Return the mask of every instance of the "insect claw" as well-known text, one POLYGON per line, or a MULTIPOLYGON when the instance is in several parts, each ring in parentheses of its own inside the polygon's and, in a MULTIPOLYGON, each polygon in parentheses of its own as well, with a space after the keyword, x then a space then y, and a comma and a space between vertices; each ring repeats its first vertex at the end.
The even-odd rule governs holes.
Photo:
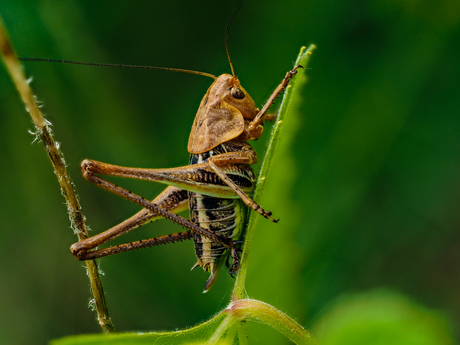
POLYGON ((269 212, 269 214, 267 213, 268 214, 264 214, 264 217, 275 223, 278 223, 279 221, 279 219, 275 219, 269 216, 273 213, 269 212))
POLYGON ((254 208, 254 210, 255 210, 264 217, 275 223, 278 223, 279 219, 277 220, 276 220, 271 217, 272 213, 271 211, 266 211, 258 206, 257 204, 258 208, 254 208))
POLYGON ((266 218, 275 223, 278 223, 279 221, 279 219, 275 219, 271 217, 268 217, 266 218))

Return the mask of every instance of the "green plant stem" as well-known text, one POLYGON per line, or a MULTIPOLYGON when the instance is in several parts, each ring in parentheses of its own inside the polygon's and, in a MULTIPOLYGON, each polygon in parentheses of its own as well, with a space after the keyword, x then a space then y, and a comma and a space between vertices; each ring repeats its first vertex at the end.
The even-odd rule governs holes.
MULTIPOLYGON (((305 68, 297 70, 298 74, 290 83, 285 93, 279 109, 277 120, 273 128, 267 150, 265 154, 259 174, 253 198, 260 204, 263 196, 268 175, 272 166, 282 129, 285 116, 288 112, 289 107, 291 104, 292 94, 296 87, 297 82, 300 78, 300 75, 304 73, 311 55, 316 46, 312 44, 308 48, 302 47, 294 66, 300 65, 305 68)), ((241 259, 241 266, 236 278, 232 299, 234 301, 247 297, 245 293, 245 283, 247 272, 248 262, 250 249, 254 238, 256 225, 261 217, 257 212, 251 212, 248 221, 244 247, 241 259)))
MULTIPOLYGON (((230 340, 234 337, 233 333, 229 334, 237 322, 246 322, 246 320, 251 320, 267 324, 283 334, 296 344, 317 344, 315 338, 294 320, 284 313, 266 303, 257 300, 245 298, 234 301, 221 313, 227 314, 209 339, 206 345, 211 345, 218 344, 226 335, 230 340)), ((240 326, 238 333, 238 338, 241 344, 247 343, 246 331, 244 326, 240 326)))
MULTIPOLYGON (((5 66, 11 77, 32 119, 36 128, 36 133, 40 138, 44 145, 47 153, 53 166, 61 188, 61 192, 65 199, 67 206, 72 229, 77 233, 79 240, 86 239, 88 235, 79 201, 67 170, 61 153, 58 148, 54 140, 47 122, 42 114, 36 101, 33 92, 26 79, 20 64, 16 57, 14 50, 9 40, 1 18, 0 19, 0 50, 5 66)), ((115 330, 108 311, 97 264, 94 260, 85 262, 87 268, 98 316, 98 320, 104 332, 109 333, 115 330)))
POLYGON ((312 336, 312 335, 289 316, 268 304, 257 300, 249 299, 241 299, 232 302, 226 310, 227 313, 238 320, 246 320, 250 319, 267 324, 271 326, 297 344, 317 344, 316 340, 312 336))

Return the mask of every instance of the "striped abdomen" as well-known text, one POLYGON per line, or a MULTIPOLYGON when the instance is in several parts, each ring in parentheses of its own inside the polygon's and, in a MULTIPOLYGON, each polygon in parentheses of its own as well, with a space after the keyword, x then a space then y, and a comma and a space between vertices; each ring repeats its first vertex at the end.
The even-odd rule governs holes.
MULTIPOLYGON (((242 200, 237 197, 231 199, 227 198, 221 198, 208 196, 192 192, 189 192, 189 198, 190 220, 201 227, 233 240, 240 240, 242 236, 244 220, 247 210, 242 200)), ((209 289, 229 253, 229 249, 219 243, 213 241, 202 235, 194 233, 195 250, 198 261, 195 267, 199 265, 206 271, 210 271, 211 275, 205 287, 205 292, 209 289)), ((226 174, 239 186, 248 188, 252 187, 255 179, 255 175, 249 166, 240 166, 236 165, 231 168, 226 170, 226 174)), ((201 154, 192 154, 190 158, 190 164, 205 163, 209 157, 231 151, 234 146, 230 143, 224 143, 209 151, 201 154)), ((206 178, 215 181, 218 185, 223 184, 222 180, 216 175, 212 173, 207 173, 213 175, 206 178)))
MULTIPOLYGON (((205 196, 201 194, 193 193, 189 193, 190 220, 201 227, 228 238, 235 240, 239 239, 242 232, 242 226, 246 210, 244 204, 238 199, 223 199, 205 196)), ((222 245, 211 240, 204 236, 198 234, 194 234, 195 250, 199 265, 207 271, 211 268, 209 264, 219 261, 226 254, 227 248, 222 245)))

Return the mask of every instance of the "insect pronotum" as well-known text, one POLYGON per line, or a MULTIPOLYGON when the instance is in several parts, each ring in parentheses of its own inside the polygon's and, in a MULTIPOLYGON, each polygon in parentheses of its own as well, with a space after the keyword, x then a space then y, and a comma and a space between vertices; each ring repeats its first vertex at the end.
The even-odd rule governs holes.
POLYGON ((32 60, 108 66, 159 69, 196 74, 214 78, 213 82, 202 99, 193 124, 188 143, 188 151, 190 155, 189 165, 170 169, 148 169, 123 167, 86 159, 81 164, 81 170, 85 179, 104 189, 138 204, 143 207, 141 211, 119 224, 101 233, 71 245, 70 251, 79 260, 88 260, 136 249, 160 245, 193 238, 197 262, 192 269, 200 266, 207 272, 211 273, 204 287, 204 292, 208 291, 215 281, 219 271, 228 257, 233 259, 228 273, 233 276, 239 268, 239 246, 242 242, 244 218, 246 213, 245 205, 269 220, 276 222, 271 216, 271 212, 265 211, 247 195, 253 191, 256 177, 250 166, 258 161, 256 153, 247 141, 257 139, 263 134, 263 121, 274 120, 276 115, 266 113, 278 96, 287 86, 290 80, 302 66, 297 66, 288 72, 261 109, 257 108, 254 101, 242 86, 234 70, 228 47, 228 32, 233 16, 226 27, 225 42, 227 54, 232 74, 223 74, 217 77, 208 73, 179 69, 158 67, 85 63, 62 60, 31 58, 19 58, 23 60, 32 60), (166 218, 184 227, 186 231, 118 245, 101 249, 95 248, 146 223, 151 222, 160 218, 166 218), (129 191, 102 178, 98 175, 114 176, 160 182, 170 186, 153 200, 149 201, 129 191), (190 221, 176 214, 188 207, 190 211, 190 221))

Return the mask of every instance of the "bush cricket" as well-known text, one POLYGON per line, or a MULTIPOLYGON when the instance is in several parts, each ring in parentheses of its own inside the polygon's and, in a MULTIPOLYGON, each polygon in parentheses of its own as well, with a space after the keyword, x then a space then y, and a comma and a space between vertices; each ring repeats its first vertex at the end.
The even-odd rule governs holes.
POLYGON ((193 238, 197 262, 192 269, 200 266, 211 275, 205 284, 204 292, 209 291, 225 261, 232 257, 229 273, 233 278, 239 267, 239 246, 243 241, 243 228, 246 211, 246 206, 273 222, 278 222, 271 217, 271 213, 261 208, 248 194, 253 193, 256 177, 250 165, 257 163, 257 154, 247 141, 258 139, 262 134, 264 121, 276 119, 276 115, 267 113, 274 101, 287 86, 290 80, 302 66, 296 66, 286 74, 281 83, 277 86, 261 109, 257 108, 254 101, 242 86, 234 70, 228 47, 228 31, 233 17, 227 25, 225 37, 226 51, 232 74, 223 74, 217 77, 208 73, 179 69, 158 67, 85 63, 62 60, 31 58, 20 58, 20 60, 45 61, 94 65, 159 69, 202 75, 213 78, 213 82, 202 99, 193 124, 188 143, 188 150, 190 157, 188 166, 166 169, 150 169, 122 167, 87 159, 81 163, 82 173, 85 179, 106 190, 140 205, 143 209, 127 220, 101 233, 71 245, 71 253, 79 260, 89 260, 131 250, 165 244, 193 238), (97 247, 142 225, 154 221, 160 218, 166 218, 182 226, 186 231, 118 245, 101 249, 97 247), (115 184, 104 179, 98 175, 114 176, 159 182, 169 186, 151 202, 115 184), (176 214, 188 207, 190 211, 190 221, 176 214))

